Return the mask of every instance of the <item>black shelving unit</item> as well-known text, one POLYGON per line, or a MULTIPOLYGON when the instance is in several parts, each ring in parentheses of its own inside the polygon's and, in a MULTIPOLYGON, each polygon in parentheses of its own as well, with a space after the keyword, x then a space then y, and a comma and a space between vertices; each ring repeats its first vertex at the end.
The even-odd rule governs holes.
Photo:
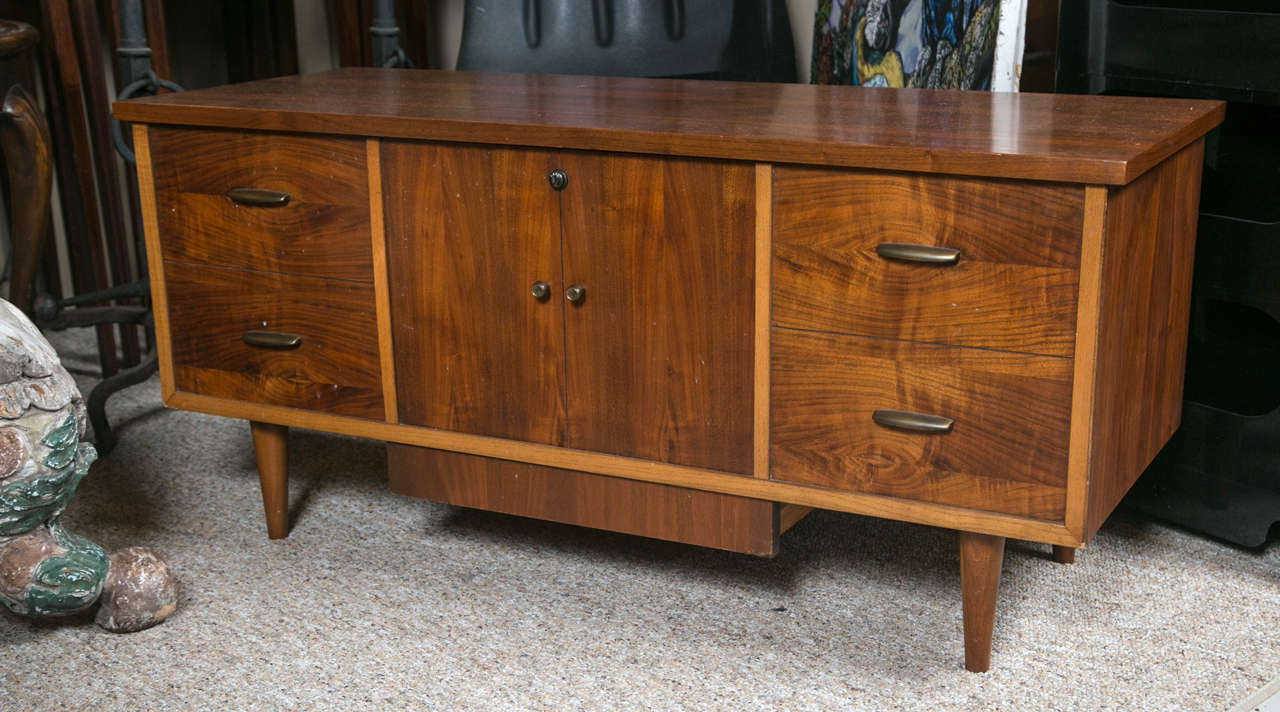
POLYGON ((1280 2, 1269 0, 1075 0, 1061 3, 1057 89, 1062 92, 1210 98, 1229 101, 1226 122, 1208 138, 1203 176, 1182 426, 1125 499, 1128 505, 1146 513, 1243 546, 1261 546, 1280 531, 1280 51, 1280 2))

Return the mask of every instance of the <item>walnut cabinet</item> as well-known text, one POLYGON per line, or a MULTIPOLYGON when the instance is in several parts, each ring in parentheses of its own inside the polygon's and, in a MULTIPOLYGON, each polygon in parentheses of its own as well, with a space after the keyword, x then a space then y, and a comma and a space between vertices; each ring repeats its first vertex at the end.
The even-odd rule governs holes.
POLYGON ((1221 103, 618 79, 349 69, 119 103, 114 113, 133 125, 165 404, 251 421, 271 537, 287 534, 286 429, 295 426, 386 440, 392 490, 452 503, 758 554, 777 555, 779 534, 815 507, 957 529, 967 668, 987 669, 1005 537, 1044 542, 1065 562, 1090 538, 1178 424, 1203 135, 1223 118, 1221 103))

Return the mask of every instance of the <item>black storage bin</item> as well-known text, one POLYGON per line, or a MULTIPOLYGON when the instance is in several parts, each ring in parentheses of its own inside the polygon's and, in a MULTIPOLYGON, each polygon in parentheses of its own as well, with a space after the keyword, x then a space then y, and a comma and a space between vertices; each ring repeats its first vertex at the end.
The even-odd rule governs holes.
POLYGON ((1280 4, 1275 0, 1063 0, 1060 4, 1058 90, 1071 93, 1116 93, 1217 99, 1247 103, 1280 104, 1280 56, 1275 45, 1280 36, 1280 4))
POLYGON ((1060 91, 1215 98, 1229 101, 1226 122, 1208 138, 1202 187, 1182 425, 1124 500, 1139 511, 1245 546, 1262 546, 1280 524, 1280 51, 1280 3, 1267 0, 1090 0, 1061 4, 1058 87, 1060 91))

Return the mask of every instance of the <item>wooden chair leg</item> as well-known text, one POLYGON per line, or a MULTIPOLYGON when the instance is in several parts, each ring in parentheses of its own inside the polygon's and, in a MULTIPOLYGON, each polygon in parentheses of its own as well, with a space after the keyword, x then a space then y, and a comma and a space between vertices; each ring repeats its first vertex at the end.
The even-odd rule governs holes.
POLYGON ((1005 538, 959 531, 959 542, 966 669, 973 672, 984 672, 989 669, 991 646, 998 587, 1002 564, 1005 538))
MULTIPOLYGON (((9 176, 9 231, 12 254, 10 276, 9 301, 26 314, 32 316, 32 299, 35 279, 44 247, 52 183, 51 143, 47 123, 35 100, 22 87, 15 85, 9 89, 0 110, 0 145, 9 176)), ((24 43, 39 35, 31 27, 22 23, 10 23, 5 34, 10 34, 3 46, 19 51, 32 45, 24 43), (14 25, 21 26, 15 32, 22 37, 12 38, 14 25)))
POLYGON ((1052 559, 1057 563, 1064 564, 1073 564, 1075 560, 1076 549, 1072 547, 1053 545, 1052 559))
POLYGON ((288 427, 253 421, 250 422, 266 517, 269 539, 283 539, 288 533, 287 439, 288 427))

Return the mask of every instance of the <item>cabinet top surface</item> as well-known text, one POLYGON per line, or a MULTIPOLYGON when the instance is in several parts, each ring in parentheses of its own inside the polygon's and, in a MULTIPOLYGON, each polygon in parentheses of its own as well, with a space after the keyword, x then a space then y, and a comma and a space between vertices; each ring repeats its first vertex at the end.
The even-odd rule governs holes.
POLYGON ((1224 103, 1201 100, 924 90, 554 75, 533 75, 393 69, 348 68, 117 102, 114 116, 134 122, 659 154, 1105 184, 1125 184, 1223 121, 1224 103))

